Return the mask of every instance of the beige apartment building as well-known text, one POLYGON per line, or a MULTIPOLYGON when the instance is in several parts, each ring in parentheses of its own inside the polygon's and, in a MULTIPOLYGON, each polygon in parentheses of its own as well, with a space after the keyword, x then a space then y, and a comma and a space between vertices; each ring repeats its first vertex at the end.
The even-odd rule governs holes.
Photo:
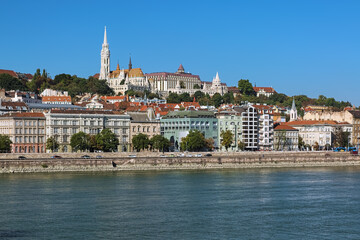
POLYGON ((0 134, 7 135, 9 136, 12 142, 12 146, 11 153, 44 153, 46 148, 45 129, 45 116, 41 113, 36 113, 27 112, 23 113, 10 113, 0 116, 0 134))
POLYGON ((134 135, 135 136, 140 133, 147 135, 149 139, 156 135, 160 135, 161 134, 160 129, 160 121, 155 118, 155 116, 154 112, 152 108, 148 108, 146 112, 127 112, 128 116, 129 114, 131 118, 130 127, 130 143, 134 135))

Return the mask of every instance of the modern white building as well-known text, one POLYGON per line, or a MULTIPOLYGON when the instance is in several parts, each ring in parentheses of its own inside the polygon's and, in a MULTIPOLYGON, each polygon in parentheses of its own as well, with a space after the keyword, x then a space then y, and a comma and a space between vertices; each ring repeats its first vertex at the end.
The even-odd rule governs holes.
POLYGON ((241 114, 242 124, 242 131, 241 140, 245 145, 245 150, 251 150, 253 151, 258 150, 258 116, 256 108, 250 104, 245 104, 247 105, 239 106, 235 106, 233 109, 241 114))
POLYGON ((273 149, 274 133, 274 128, 272 112, 272 107, 271 107, 267 105, 253 105, 253 107, 257 109, 258 117, 258 128, 259 150, 263 150, 268 151, 273 149))

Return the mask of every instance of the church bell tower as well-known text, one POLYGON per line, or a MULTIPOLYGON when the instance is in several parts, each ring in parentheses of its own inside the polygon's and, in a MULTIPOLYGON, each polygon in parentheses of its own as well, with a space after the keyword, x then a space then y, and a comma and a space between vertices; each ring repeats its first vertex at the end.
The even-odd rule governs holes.
POLYGON ((101 66, 99 79, 104 80, 109 80, 110 70, 110 53, 109 46, 107 40, 106 26, 105 25, 104 40, 104 41, 102 45, 101 56, 101 66))

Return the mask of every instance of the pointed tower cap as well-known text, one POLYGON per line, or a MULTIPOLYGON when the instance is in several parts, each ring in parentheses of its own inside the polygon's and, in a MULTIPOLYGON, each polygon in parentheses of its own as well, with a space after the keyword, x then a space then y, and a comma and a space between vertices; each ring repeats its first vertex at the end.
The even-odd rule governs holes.
POLYGON ((102 43, 107 44, 107 38, 106 27, 105 25, 104 36, 104 42, 102 43))

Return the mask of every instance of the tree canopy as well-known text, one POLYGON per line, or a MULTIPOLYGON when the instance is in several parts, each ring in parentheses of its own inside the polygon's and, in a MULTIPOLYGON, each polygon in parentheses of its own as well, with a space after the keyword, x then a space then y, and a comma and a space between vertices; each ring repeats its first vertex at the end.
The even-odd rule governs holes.
POLYGON ((204 149, 207 147, 207 143, 203 134, 198 130, 190 130, 189 134, 185 137, 181 139, 180 148, 184 151, 199 151, 204 149))
POLYGON ((80 132, 73 135, 72 136, 70 142, 71 148, 72 146, 73 151, 81 151, 90 150, 90 136, 85 133, 81 131, 80 132))
POLYGON ((102 130, 101 133, 96 135, 96 143, 98 148, 100 148, 97 150, 103 150, 104 152, 108 152, 117 151, 118 145, 119 145, 119 141, 115 134, 109 129, 106 128, 102 130))
POLYGON ((150 142, 148 136, 144 134, 140 133, 134 136, 133 136, 132 140, 133 148, 138 152, 142 151, 140 150, 148 149, 150 142))
POLYGON ((238 87, 240 91, 240 93, 247 96, 254 95, 255 95, 255 92, 252 85, 248 79, 240 79, 238 82, 238 87))
POLYGON ((17 78, 10 76, 12 75, 6 74, 0 74, 0 87, 1 89, 5 89, 6 91, 13 90, 28 90, 28 88, 22 82, 22 81, 17 78))
POLYGON ((5 135, 0 135, 0 152, 11 152, 11 147, 12 141, 11 141, 9 136, 5 135))
POLYGON ((226 151, 227 151, 229 147, 233 144, 233 133, 229 130, 223 131, 225 130, 223 130, 220 135, 221 139, 222 137, 221 144, 221 145, 225 147, 226 151))
POLYGON ((152 137, 149 142, 150 144, 152 149, 158 150, 162 152, 167 151, 169 150, 170 146, 170 141, 166 138, 161 135, 156 135, 152 137))
POLYGON ((51 137, 47 139, 46 144, 46 149, 48 149, 52 151, 52 152, 59 148, 59 144, 54 137, 51 137))

